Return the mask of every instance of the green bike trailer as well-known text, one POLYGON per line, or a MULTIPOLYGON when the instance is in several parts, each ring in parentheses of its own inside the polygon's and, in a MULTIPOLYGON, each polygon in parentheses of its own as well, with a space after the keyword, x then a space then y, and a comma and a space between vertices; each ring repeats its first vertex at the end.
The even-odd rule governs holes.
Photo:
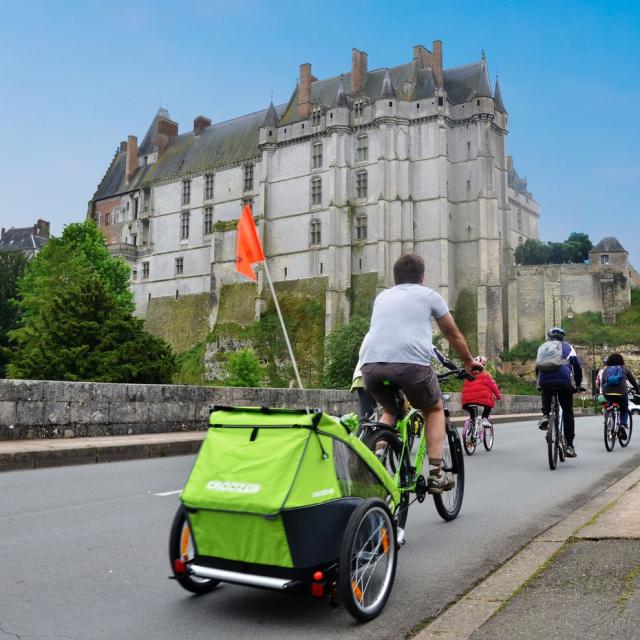
POLYGON ((187 590, 201 593, 213 589, 220 581, 290 591, 305 591, 316 596, 335 595, 342 569, 344 588, 355 598, 355 611, 346 603, 349 610, 362 621, 377 616, 386 601, 395 575, 396 549, 395 513, 399 502, 398 486, 373 453, 357 438, 347 420, 343 422, 322 412, 261 408, 214 407, 210 414, 208 431, 180 498, 182 504, 175 518, 170 539, 170 554, 174 576, 187 590), (371 581, 370 573, 382 561, 387 568, 377 580, 386 584, 383 601, 367 603, 362 588, 371 581))

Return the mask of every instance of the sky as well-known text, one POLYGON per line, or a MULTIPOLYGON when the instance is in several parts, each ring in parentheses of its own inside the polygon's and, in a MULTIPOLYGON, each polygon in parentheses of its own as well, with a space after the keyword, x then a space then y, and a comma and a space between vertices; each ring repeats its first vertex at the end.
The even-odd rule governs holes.
POLYGON ((0 156, 0 227, 29 226, 39 218, 51 220, 53 234, 59 234, 65 224, 85 219, 88 202, 110 163, 118 143, 132 133, 141 140, 159 106, 166 107, 183 132, 191 130, 194 116, 202 114, 218 122, 268 107, 272 95, 275 104, 287 102, 295 86, 300 63, 310 62, 314 76, 322 78, 350 71, 352 47, 368 52, 369 69, 398 65, 412 60, 412 46, 442 39, 445 68, 478 61, 484 48, 492 80, 498 75, 509 118, 508 151, 541 207, 540 234, 543 241, 564 241, 574 231, 588 233, 594 244, 607 235, 615 235, 629 252, 632 264, 640 270, 640 223, 638 217, 640 119, 640 4, 636 1, 520 0, 500 3, 481 0, 327 0, 319 1, 195 0, 170 1, 120 0, 0 0, 0 133, 4 152, 0 156))

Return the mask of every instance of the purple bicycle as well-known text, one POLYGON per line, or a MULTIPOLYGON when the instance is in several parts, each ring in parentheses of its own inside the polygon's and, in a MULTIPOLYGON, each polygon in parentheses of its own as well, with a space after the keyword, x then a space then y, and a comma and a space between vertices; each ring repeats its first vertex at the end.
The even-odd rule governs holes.
POLYGON ((484 447, 488 452, 492 449, 494 442, 494 428, 492 423, 487 419, 483 419, 481 414, 483 407, 476 405, 469 405, 474 411, 475 419, 468 418, 463 425, 462 436, 463 447, 467 455, 471 456, 475 451, 478 444, 482 441, 484 447))

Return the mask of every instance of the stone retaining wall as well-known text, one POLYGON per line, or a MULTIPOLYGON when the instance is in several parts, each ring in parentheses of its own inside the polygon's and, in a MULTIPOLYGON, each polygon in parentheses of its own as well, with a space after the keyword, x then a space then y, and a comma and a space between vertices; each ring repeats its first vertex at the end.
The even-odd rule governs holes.
MULTIPOLYGON (((279 406, 287 408, 304 408, 305 403, 312 408, 321 408, 331 414, 340 415, 356 410, 356 397, 345 390, 309 390, 304 393, 296 389, 234 388, 167 385, 145 385, 46 381, 0 380, 0 440, 9 440, 117 435, 201 430, 205 428, 209 404, 233 406, 279 406)), ((506 396, 499 405, 496 413, 507 414, 534 413, 539 411, 540 401, 536 396, 506 396)), ((454 415, 460 412, 459 394, 452 393, 449 407, 454 415)))

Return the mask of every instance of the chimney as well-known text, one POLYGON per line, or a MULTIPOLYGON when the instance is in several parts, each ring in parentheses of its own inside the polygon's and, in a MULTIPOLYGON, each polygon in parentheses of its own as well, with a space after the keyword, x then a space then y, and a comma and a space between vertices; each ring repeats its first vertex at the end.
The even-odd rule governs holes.
POLYGON ((367 74, 367 70, 368 58, 367 53, 353 48, 352 51, 352 62, 351 81, 352 95, 354 95, 362 90, 364 86, 367 74))
POLYGON ((47 221, 42 219, 38 219, 36 225, 34 225, 34 235, 46 238, 50 237, 50 223, 47 221))
POLYGON ((121 153, 125 153, 127 149, 127 143, 126 141, 122 141, 120 142, 119 151, 121 153))
POLYGON ((211 126, 211 120, 199 114, 194 120, 193 127, 193 132, 195 136, 199 136, 207 127, 211 126))
POLYGON ((178 124, 168 118, 163 116, 159 116, 157 122, 156 146, 159 157, 162 154, 170 139, 178 135, 178 124))
POLYGON ((137 137, 129 134, 127 144, 126 153, 125 177, 127 184, 137 169, 137 137))
POLYGON ((311 84, 313 77, 311 74, 311 64, 305 63, 300 65, 299 70, 298 104, 298 110, 300 117, 307 118, 310 116, 311 108, 311 84))
POLYGON ((413 61, 417 63, 419 68, 425 69, 432 66, 432 56, 431 52, 426 49, 423 45, 415 45, 413 48, 413 61))
POLYGON ((443 65, 442 40, 435 40, 432 44, 432 49, 431 62, 432 70, 436 83, 439 88, 443 88, 444 84, 443 65))

